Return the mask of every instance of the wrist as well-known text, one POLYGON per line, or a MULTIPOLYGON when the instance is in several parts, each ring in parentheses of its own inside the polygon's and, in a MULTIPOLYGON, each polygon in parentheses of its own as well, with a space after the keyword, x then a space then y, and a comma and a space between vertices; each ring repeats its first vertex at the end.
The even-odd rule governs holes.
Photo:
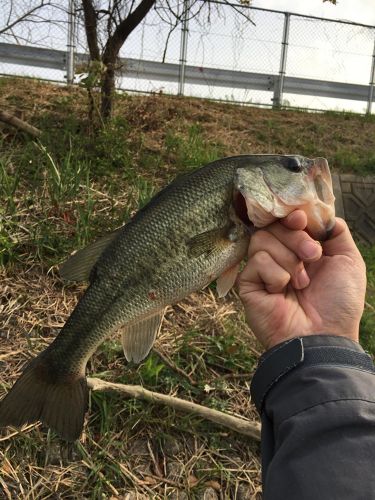
POLYGON ((291 335, 287 336, 283 335, 278 335, 276 334, 272 336, 263 343, 261 339, 259 339, 263 344, 266 350, 269 350, 279 345, 292 339, 297 337, 301 338, 305 338, 315 336, 319 336, 323 337, 327 336, 334 337, 342 337, 359 344, 359 326, 358 329, 352 331, 341 333, 343 332, 338 332, 332 329, 327 331, 318 333, 314 332, 302 332, 297 335, 291 335))

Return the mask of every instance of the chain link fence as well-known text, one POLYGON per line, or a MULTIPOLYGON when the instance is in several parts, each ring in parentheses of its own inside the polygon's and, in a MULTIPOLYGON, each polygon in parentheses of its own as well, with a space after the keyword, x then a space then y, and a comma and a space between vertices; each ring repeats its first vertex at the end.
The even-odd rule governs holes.
MULTIPOLYGON (((372 81, 371 73, 372 69, 375 37, 375 28, 353 24, 296 16, 291 16, 289 35, 289 43, 286 70, 286 75, 321 80, 366 85, 372 81)), ((303 105, 311 108, 326 109, 350 109, 360 112, 366 112, 366 103, 311 96, 303 98, 284 92, 284 102, 296 105, 303 105)))
MULTIPOLYGON (((33 47, 66 51, 68 40, 67 36, 69 20, 67 15, 68 9, 68 3, 64 0, 60 5, 41 0, 39 5, 44 4, 41 9, 36 9, 37 4, 31 0, 16 1, 0 0, 0 43, 9 44, 14 44, 20 47, 33 47), (24 22, 17 22, 9 29, 4 29, 33 10, 33 13, 26 18, 24 22)), ((39 68, 33 65, 21 64, 15 59, 12 64, 11 59, 0 55, 0 73, 4 75, 18 75, 56 81, 66 81, 66 71, 49 68, 39 68)))
MULTIPOLYGON (((117 80, 118 89, 139 92, 158 92, 224 100, 249 104, 294 106, 315 109, 350 110, 360 112, 370 111, 373 96, 375 27, 249 7, 217 1, 212 3, 197 16, 177 25, 167 9, 163 9, 158 3, 126 41, 119 54, 124 63, 117 80), (145 64, 136 65, 136 61, 155 63, 151 71, 144 71, 145 64), (132 62, 132 71, 127 71, 128 61, 132 62)), ((78 54, 87 53, 87 44, 79 2, 67 1, 46 5, 31 22, 17 24, 11 31, 2 32, 1 28, 10 16, 4 0, 0 15, 0 74, 21 75, 62 82, 73 79, 79 83, 80 65, 74 64, 78 54), (57 64, 45 62, 38 67, 39 55, 32 60, 17 55, 23 46, 53 49, 49 59, 60 58, 57 64)))

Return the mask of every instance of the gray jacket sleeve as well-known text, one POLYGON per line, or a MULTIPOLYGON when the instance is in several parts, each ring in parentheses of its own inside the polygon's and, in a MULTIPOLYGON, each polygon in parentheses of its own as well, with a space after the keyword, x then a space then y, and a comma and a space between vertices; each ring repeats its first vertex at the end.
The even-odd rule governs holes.
POLYGON ((375 377, 373 361, 359 345, 343 337, 316 335, 291 339, 266 352, 261 358, 251 385, 251 396, 260 413, 262 422, 262 456, 263 500, 375 500, 375 377))

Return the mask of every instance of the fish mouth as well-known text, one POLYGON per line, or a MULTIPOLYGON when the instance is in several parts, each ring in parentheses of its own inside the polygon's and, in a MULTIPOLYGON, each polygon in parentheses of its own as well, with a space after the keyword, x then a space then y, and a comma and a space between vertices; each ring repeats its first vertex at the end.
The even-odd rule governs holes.
POLYGON ((245 197, 240 191, 236 190, 235 189, 233 199, 233 205, 234 211, 237 217, 243 224, 250 234, 252 234, 255 232, 256 228, 254 224, 250 219, 248 213, 248 209, 245 197))
POLYGON ((313 181, 315 190, 318 197, 320 201, 330 206, 335 200, 333 193, 332 179, 331 176, 327 160, 324 158, 315 158, 312 166, 309 170, 309 176, 313 181))
POLYGON ((309 169, 308 176, 310 185, 316 196, 314 205, 313 203, 309 210, 311 216, 310 221, 306 229, 311 236, 318 240, 323 241, 329 238, 335 225, 335 219, 334 204, 335 198, 333 192, 332 180, 327 160, 324 158, 315 158, 313 164, 309 169))

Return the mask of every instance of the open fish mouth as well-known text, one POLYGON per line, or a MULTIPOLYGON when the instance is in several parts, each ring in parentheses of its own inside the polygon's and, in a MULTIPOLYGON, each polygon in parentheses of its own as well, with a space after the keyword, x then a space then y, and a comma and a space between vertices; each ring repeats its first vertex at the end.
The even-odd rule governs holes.
POLYGON ((317 158, 312 160, 301 157, 285 157, 293 161, 285 162, 285 167, 278 165, 263 165, 251 170, 244 168, 237 171, 236 175, 234 196, 233 201, 236 214, 247 228, 259 228, 267 226, 279 218, 283 218, 296 209, 302 209, 306 213, 308 221, 306 230, 314 238, 318 240, 325 240, 330 234, 335 223, 334 210, 334 199, 331 177, 327 160, 323 158, 317 158))
POLYGON ((254 223, 250 220, 248 212, 247 203, 246 199, 243 195, 240 190, 235 190, 233 197, 233 205, 235 213, 238 218, 244 225, 249 232, 249 233, 253 233, 255 231, 255 227, 254 223))

